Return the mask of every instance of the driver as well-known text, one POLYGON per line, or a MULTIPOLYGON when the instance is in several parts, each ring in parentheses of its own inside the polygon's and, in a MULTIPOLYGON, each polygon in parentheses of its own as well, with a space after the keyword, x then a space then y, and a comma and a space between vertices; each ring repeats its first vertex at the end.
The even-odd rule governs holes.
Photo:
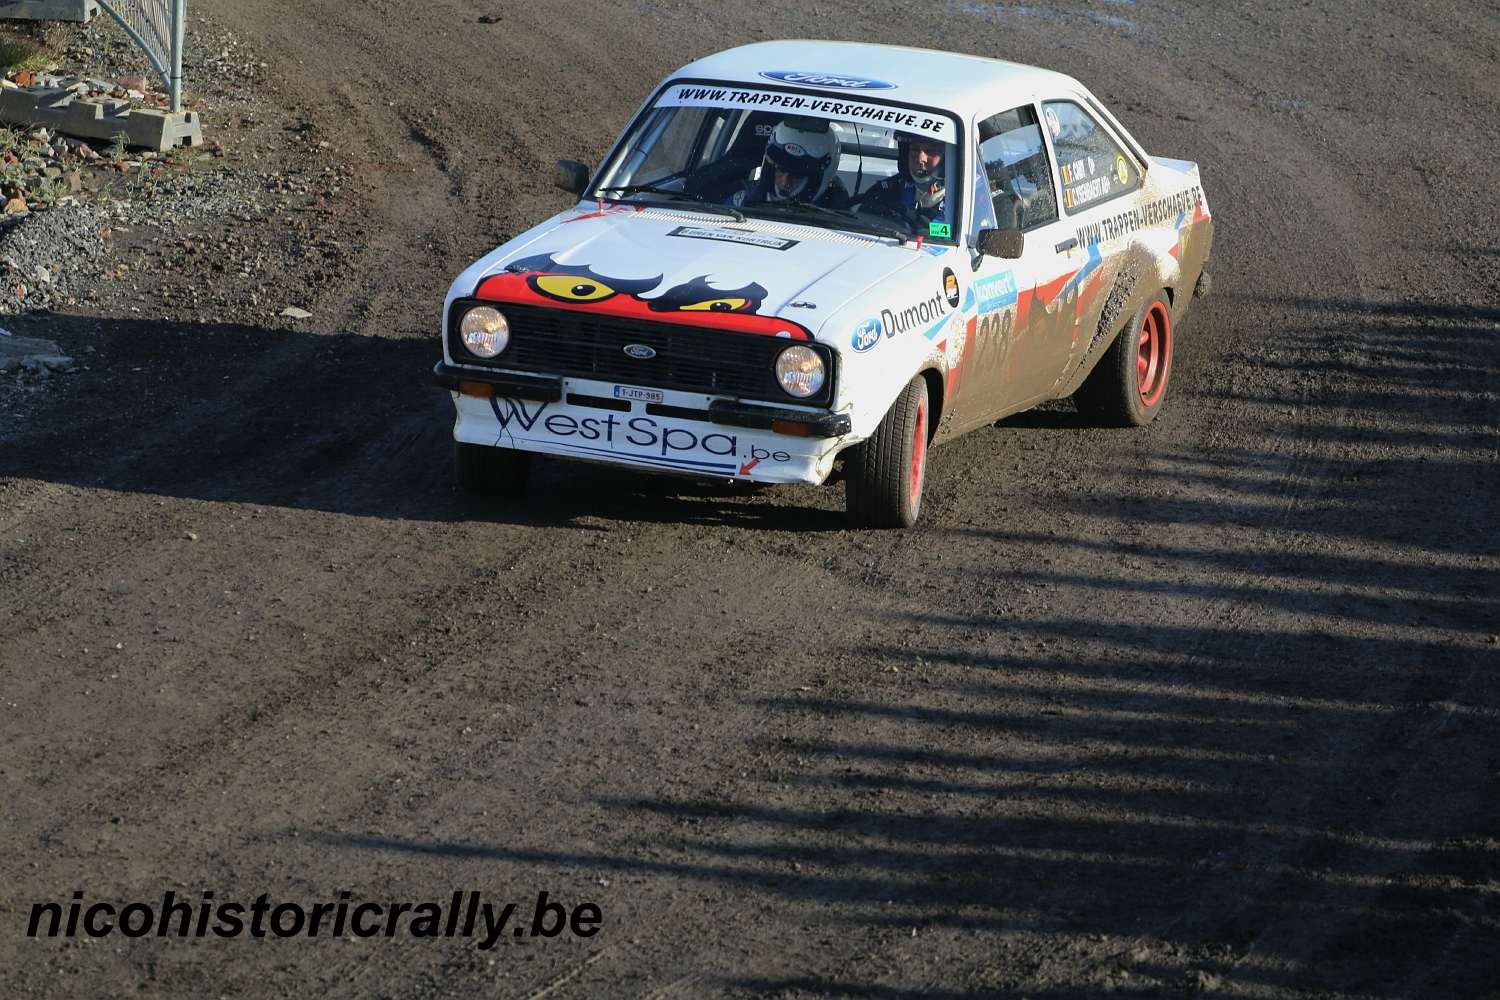
POLYGON ((797 202, 829 208, 846 208, 849 202, 847 190, 837 175, 840 142, 823 120, 792 118, 778 123, 767 142, 758 175, 731 196, 729 203, 735 207, 758 202, 797 202))
POLYGON ((935 219, 942 220, 945 216, 946 191, 945 144, 935 139, 898 133, 898 162, 896 174, 874 185, 860 197, 854 207, 861 211, 870 211, 898 216, 926 225, 935 219))

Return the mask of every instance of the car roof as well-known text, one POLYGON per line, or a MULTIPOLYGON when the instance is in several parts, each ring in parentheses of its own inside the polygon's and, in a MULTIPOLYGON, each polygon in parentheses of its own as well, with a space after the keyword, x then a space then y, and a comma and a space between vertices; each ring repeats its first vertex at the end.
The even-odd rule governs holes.
MULTIPOLYGON (((776 79, 761 75, 767 73, 816 74, 878 81, 895 86, 883 88, 812 87, 829 93, 880 99, 947 109, 963 117, 1005 110, 1032 97, 1067 92, 1087 94, 1088 90, 1072 77, 1033 66, 978 56, 892 45, 809 40, 787 40, 756 43, 730 49, 690 63, 672 74, 672 78, 712 79, 768 86, 779 85, 776 79)), ((809 84, 785 80, 781 85, 805 86, 809 84)))

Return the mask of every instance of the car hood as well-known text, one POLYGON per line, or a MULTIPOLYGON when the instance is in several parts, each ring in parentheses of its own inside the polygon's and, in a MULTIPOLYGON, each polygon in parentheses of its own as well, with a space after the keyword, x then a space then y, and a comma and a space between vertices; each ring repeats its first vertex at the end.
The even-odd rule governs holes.
POLYGON ((840 307, 924 255, 913 247, 859 234, 756 219, 740 222, 699 213, 626 205, 583 206, 560 215, 495 251, 464 274, 455 285, 454 294, 557 306, 782 335, 788 326, 809 337, 840 307))

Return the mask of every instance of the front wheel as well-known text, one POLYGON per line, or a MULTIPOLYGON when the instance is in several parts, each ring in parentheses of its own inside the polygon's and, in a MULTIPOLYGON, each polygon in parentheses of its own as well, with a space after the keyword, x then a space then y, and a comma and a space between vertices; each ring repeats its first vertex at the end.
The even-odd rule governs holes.
POLYGON ((877 528, 909 528, 917 521, 924 484, 929 430, 929 403, 926 380, 920 375, 905 387, 870 438, 852 449, 845 462, 847 514, 852 526, 877 528))
POLYGON ((461 442, 454 442, 454 467, 457 480, 467 493, 510 498, 519 497, 524 491, 531 465, 532 455, 526 452, 461 442))
POLYGON ((1093 421, 1112 426, 1144 426, 1154 419, 1166 398, 1173 360, 1173 336, 1170 310, 1164 298, 1159 295, 1147 303, 1115 340, 1074 396, 1079 411, 1093 421))

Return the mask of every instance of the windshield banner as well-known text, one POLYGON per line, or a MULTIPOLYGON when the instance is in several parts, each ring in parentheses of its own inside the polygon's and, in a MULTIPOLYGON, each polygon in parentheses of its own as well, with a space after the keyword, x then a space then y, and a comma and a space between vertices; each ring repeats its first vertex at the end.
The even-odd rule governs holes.
POLYGON ((860 122, 927 136, 946 143, 955 143, 956 129, 952 120, 943 115, 842 97, 829 98, 764 90, 680 85, 669 88, 656 107, 712 107, 780 111, 795 115, 860 122))

